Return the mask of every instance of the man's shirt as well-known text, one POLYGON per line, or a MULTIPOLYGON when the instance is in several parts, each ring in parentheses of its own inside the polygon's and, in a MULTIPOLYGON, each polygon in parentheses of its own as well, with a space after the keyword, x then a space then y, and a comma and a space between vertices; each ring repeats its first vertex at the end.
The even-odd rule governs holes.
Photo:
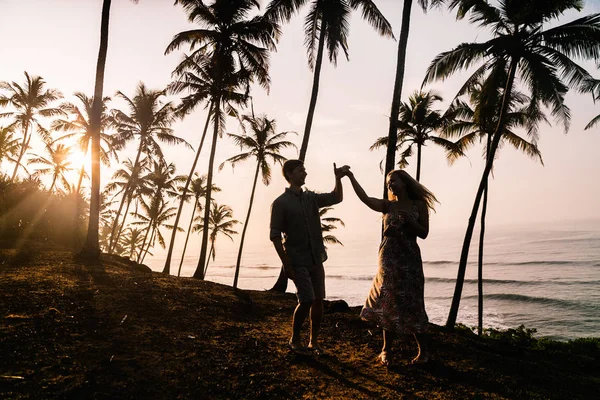
POLYGON ((310 191, 303 191, 296 193, 286 187, 286 191, 274 201, 271 206, 270 239, 274 240, 283 236, 283 242, 285 250, 292 264, 301 265, 309 265, 320 264, 326 260, 327 256, 323 242, 319 212, 319 208, 330 206, 340 202, 334 191, 329 193, 317 193, 310 191))

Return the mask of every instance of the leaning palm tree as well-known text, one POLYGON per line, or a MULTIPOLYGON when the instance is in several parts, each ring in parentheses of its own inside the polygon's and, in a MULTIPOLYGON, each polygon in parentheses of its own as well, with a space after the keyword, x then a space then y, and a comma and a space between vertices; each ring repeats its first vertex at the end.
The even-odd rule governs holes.
MULTIPOLYGON (((487 78, 467 83, 457 95, 466 95, 473 106, 468 103, 457 98, 451 106, 456 117, 445 129, 444 134, 451 137, 459 136, 457 143, 463 151, 472 146, 478 140, 485 142, 484 153, 484 159, 488 156, 492 141, 492 137, 497 123, 502 96, 502 83, 506 81, 506 70, 492 71, 487 78)), ((543 164, 541 153, 536 145, 538 134, 536 127, 539 121, 547 121, 545 115, 537 110, 528 110, 527 106, 530 99, 521 93, 514 92, 511 98, 499 148, 506 142, 532 158, 538 159, 543 164), (514 128, 525 128, 531 142, 517 135, 514 128)), ((489 189, 489 180, 485 185, 482 201, 482 210, 480 218, 480 226, 478 260, 478 335, 483 334, 483 263, 485 227, 489 189)), ((498 157, 499 151, 494 156, 498 157)))
POLYGON ((379 35, 386 37, 393 37, 392 29, 390 24, 371 0, 272 0, 268 6, 264 16, 278 22, 288 22, 295 13, 306 3, 310 3, 310 10, 304 21, 305 44, 307 51, 309 68, 314 71, 312 90, 299 156, 299 160, 305 160, 318 94, 321 68, 326 45, 329 61, 336 65, 338 54, 341 49, 348 60, 348 45, 349 27, 352 11, 361 10, 362 16, 369 24, 375 28, 379 35))
MULTIPOLYGON (((98 258, 100 254, 99 234, 101 202, 100 175, 101 131, 103 89, 105 68, 108 47, 109 25, 111 0, 103 0, 101 15, 100 45, 96 68, 94 92, 92 110, 90 117, 90 129, 92 133, 91 140, 91 158, 92 162, 90 208, 88 230, 85 243, 81 251, 81 254, 91 258, 98 258)), ((136 4, 138 0, 131 0, 136 4)))
MULTIPOLYGON (((337 224, 339 224, 345 228, 345 223, 340 218, 334 217, 327 217, 326 215, 329 211, 333 210, 333 207, 324 207, 319 210, 319 215, 321 219, 321 231, 326 234, 323 237, 323 242, 327 244, 338 244, 343 246, 343 244, 336 236, 331 233, 334 230, 338 228, 337 224)), ((325 246, 326 250, 328 248, 325 246)))
MULTIPOLYGON (((398 125, 402 94, 406 57, 406 52, 408 41, 410 26, 410 18, 413 0, 404 0, 403 5, 402 20, 398 44, 396 69, 390 114, 387 147, 384 171, 383 195, 386 199, 388 191, 386 181, 387 174, 395 168, 395 155, 397 150, 398 132, 398 125)), ((425 13, 429 7, 439 6, 447 0, 416 0, 425 13)))
POLYGON ((229 162, 234 167, 236 163, 250 159, 256 160, 256 165, 248 210, 241 237, 237 258, 233 284, 233 289, 237 288, 241 260, 245 236, 251 213, 258 177, 260 173, 264 185, 269 186, 271 179, 271 167, 269 161, 282 165, 286 158, 281 155, 280 151, 285 148, 292 147, 296 148, 295 144, 285 139, 290 132, 282 132, 276 133, 276 123, 274 119, 269 119, 264 115, 257 117, 246 115, 242 117, 242 125, 244 132, 247 132, 247 128, 250 128, 250 135, 245 135, 227 134, 243 152, 228 159, 220 165, 219 169, 222 169, 225 163, 229 162))
POLYGON ((270 82, 268 72, 269 51, 275 49, 275 41, 279 33, 279 26, 259 15, 251 18, 248 16, 258 8, 258 4, 253 0, 240 0, 233 2, 229 0, 216 0, 209 5, 195 0, 176 0, 184 7, 190 21, 200 25, 200 28, 182 32, 176 35, 166 49, 166 53, 172 52, 183 45, 189 45, 192 52, 190 56, 195 62, 201 62, 204 70, 212 77, 213 89, 210 96, 213 131, 207 176, 207 192, 204 209, 204 224, 199 262, 194 277, 203 279, 208 245, 208 229, 213 180, 214 159, 216 151, 217 140, 224 130, 226 116, 224 106, 225 101, 245 104, 249 94, 250 84, 255 81, 267 89, 270 82), (245 93, 236 94, 239 87, 245 87, 245 93))
POLYGON ((41 155, 35 155, 27 161, 31 164, 40 164, 43 166, 36 169, 35 176, 51 174, 52 178, 52 182, 49 191, 52 192, 56 185, 57 181, 61 182, 65 188, 69 188, 70 184, 66 178, 65 174, 73 170, 69 158, 71 151, 71 149, 61 144, 54 146, 47 144, 45 149, 50 157, 45 157, 41 155))
POLYGON ((569 88, 581 88, 591 77, 589 73, 576 63, 574 59, 600 59, 600 14, 591 14, 565 24, 543 29, 567 10, 582 10, 583 2, 579 0, 560 1, 532 0, 526 2, 519 0, 504 0, 496 6, 485 0, 451 0, 450 8, 458 7, 458 19, 471 13, 471 21, 491 30, 493 38, 483 43, 464 43, 452 50, 440 54, 433 60, 426 73, 424 83, 447 78, 458 70, 469 68, 479 61, 484 62, 469 79, 474 79, 501 65, 507 65, 508 74, 504 87, 501 105, 485 167, 475 198, 462 248, 454 294, 446 326, 450 329, 454 328, 458 312, 471 239, 480 203, 499 143, 502 137, 511 96, 517 76, 531 95, 529 109, 534 110, 546 105, 551 111, 552 115, 568 129, 570 120, 570 111, 563 101, 569 88))
MULTIPOLYGON (((210 210, 209 224, 210 234, 210 240, 211 246, 208 255, 205 267, 204 266, 203 276, 207 275, 206 274, 211 256, 212 256, 213 262, 216 256, 216 249, 215 245, 218 235, 222 234, 233 241, 233 235, 238 233, 233 229, 235 225, 241 223, 234 219, 232 209, 226 205, 219 205, 214 201, 210 210)), ((204 229, 204 223, 199 223, 193 227, 194 232, 204 229)), ((200 221, 200 216, 198 216, 195 221, 200 221)))
MULTIPOLYGON (((90 143, 92 139, 91 118, 93 103, 93 99, 80 92, 76 92, 75 96, 81 101, 82 107, 69 102, 61 104, 61 108, 66 112, 75 118, 69 119, 64 119, 60 118, 53 121, 51 125, 51 130, 66 132, 64 135, 54 140, 53 142, 76 138, 79 150, 87 157, 90 143)), ((111 156, 118 160, 118 156, 114 147, 113 138, 111 135, 105 133, 105 129, 109 124, 109 117, 106 112, 106 105, 110 98, 105 96, 101 103, 102 111, 100 126, 100 138, 101 142, 100 153, 100 159, 103 164, 109 165, 111 156)), ((78 182, 76 188, 76 192, 80 191, 83 178, 85 174, 85 160, 81 166, 78 182)))
MULTIPOLYGON (((119 110, 113 110, 111 117, 116 130, 115 140, 122 146, 134 139, 139 139, 133 170, 138 168, 142 153, 151 158, 164 159, 159 141, 170 145, 185 144, 191 148, 186 141, 174 135, 170 126, 176 120, 175 110, 171 102, 163 102, 165 90, 149 90, 143 83, 139 83, 133 98, 129 98, 121 92, 117 92, 117 96, 125 101, 129 109, 129 114, 119 110)), ((118 226, 123 227, 124 223, 118 224, 121 210, 123 205, 122 201, 116 216, 111 240, 118 238, 118 226)), ((131 195, 132 187, 128 185, 123 198, 131 195)))
MULTIPOLYGON (((195 216, 195 211, 202 212, 203 208, 200 199, 206 197, 206 184, 207 176, 205 175, 200 176, 198 173, 194 173, 194 177, 190 184, 190 190, 188 194, 183 185, 179 187, 177 193, 177 197, 181 197, 184 202, 192 198, 194 205, 190 219, 190 222, 188 227, 177 275, 178 277, 180 276, 182 267, 184 260, 188 242, 195 216)), ((214 184, 211 191, 215 192, 219 192, 222 190, 214 184)), ((173 225, 177 228, 177 223, 173 225)), ((172 236, 174 236, 174 232, 172 236)))
POLYGON ((23 157, 29 148, 35 131, 46 142, 50 137, 49 131, 40 124, 40 118, 47 118, 65 114, 60 108, 50 107, 53 102, 62 98, 62 94, 58 90, 52 89, 45 89, 46 82, 40 76, 31 76, 25 71, 25 84, 22 85, 16 82, 0 82, 0 91, 5 91, 9 94, 0 94, 0 107, 11 106, 15 111, 0 113, 0 118, 12 118, 20 129, 23 135, 11 180, 14 182, 23 157))
MULTIPOLYGON (((431 135, 435 131, 441 131, 452 119, 451 112, 443 113, 432 109, 433 103, 444 100, 441 96, 434 92, 415 91, 409 98, 409 102, 401 104, 398 124, 398 141, 396 145, 397 150, 402 150, 400 159, 398 163, 399 168, 405 168, 409 164, 408 159, 413 153, 413 146, 417 147, 416 180, 420 182, 421 170, 422 148, 430 142, 443 148, 446 152, 446 157, 449 162, 453 162, 458 157, 462 155, 461 149, 454 143, 440 136, 431 135)), ((370 147, 370 151, 383 147, 387 147, 389 136, 380 138, 370 147)))

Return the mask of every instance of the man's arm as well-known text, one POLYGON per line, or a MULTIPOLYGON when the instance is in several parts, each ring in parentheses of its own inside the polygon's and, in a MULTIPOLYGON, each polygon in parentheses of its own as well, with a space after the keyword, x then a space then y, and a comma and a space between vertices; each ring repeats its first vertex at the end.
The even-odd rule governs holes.
POLYGON ((270 238, 283 265, 285 271, 288 277, 293 280, 295 279, 295 272, 291 266, 291 262, 289 257, 286 252, 282 242, 282 235, 284 223, 284 214, 282 205, 275 201, 272 205, 271 209, 270 232, 270 238))
POLYGON ((349 167, 345 166, 337 168, 335 162, 334 164, 335 186, 333 191, 329 193, 323 193, 317 195, 317 202, 319 208, 326 207, 336 204, 340 203, 343 199, 343 186, 341 182, 342 177, 346 174, 349 167))
POLYGON ((273 244, 280 259, 282 263, 284 269, 289 279, 295 280, 295 272, 291 265, 291 262, 283 246, 281 238, 272 239, 273 244))

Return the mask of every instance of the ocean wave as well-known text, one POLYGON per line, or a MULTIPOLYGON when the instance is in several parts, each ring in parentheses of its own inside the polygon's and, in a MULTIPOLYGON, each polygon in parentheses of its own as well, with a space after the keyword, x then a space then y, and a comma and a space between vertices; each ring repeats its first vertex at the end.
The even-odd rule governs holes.
MULTIPOLYGON (((552 306, 557 306, 562 308, 575 309, 588 309, 590 306, 576 301, 559 299, 544 297, 529 296, 525 295, 509 293, 497 293, 495 294, 490 294, 484 295, 484 300, 499 300, 511 302, 525 303, 552 306)), ((473 295, 471 296, 464 296, 463 299, 477 299, 478 295, 473 295)))
MULTIPOLYGON (((579 266, 583 265, 600 266, 600 260, 594 260, 581 261, 573 260, 531 260, 529 261, 508 261, 492 262, 484 261, 484 265, 501 266, 535 266, 539 265, 546 266, 550 266, 554 265, 561 266, 579 266)), ((458 265, 459 261, 438 260, 440 261, 423 261, 424 266, 458 265)), ((477 261, 469 261, 467 265, 478 265, 477 261)))
MULTIPOLYGON (((484 279, 483 281, 484 285, 499 285, 522 286, 554 285, 574 286, 577 285, 600 285, 600 280, 583 281, 579 280, 567 280, 561 281, 549 280, 540 280, 534 281, 494 279, 484 279)), ((456 278, 429 277, 426 277, 426 282, 452 283, 456 282, 456 278)), ((464 279, 464 284, 478 284, 478 279, 464 279)))

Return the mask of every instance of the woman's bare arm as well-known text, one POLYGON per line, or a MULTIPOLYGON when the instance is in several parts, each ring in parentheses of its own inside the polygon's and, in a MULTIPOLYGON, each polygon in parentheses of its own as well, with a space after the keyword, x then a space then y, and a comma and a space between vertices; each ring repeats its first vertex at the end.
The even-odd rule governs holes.
POLYGON ((347 175, 351 182, 353 188, 355 192, 361 201, 370 208, 375 211, 383 213, 387 211, 388 203, 386 200, 384 200, 368 196, 364 190, 358 182, 351 171, 347 171, 347 175))

